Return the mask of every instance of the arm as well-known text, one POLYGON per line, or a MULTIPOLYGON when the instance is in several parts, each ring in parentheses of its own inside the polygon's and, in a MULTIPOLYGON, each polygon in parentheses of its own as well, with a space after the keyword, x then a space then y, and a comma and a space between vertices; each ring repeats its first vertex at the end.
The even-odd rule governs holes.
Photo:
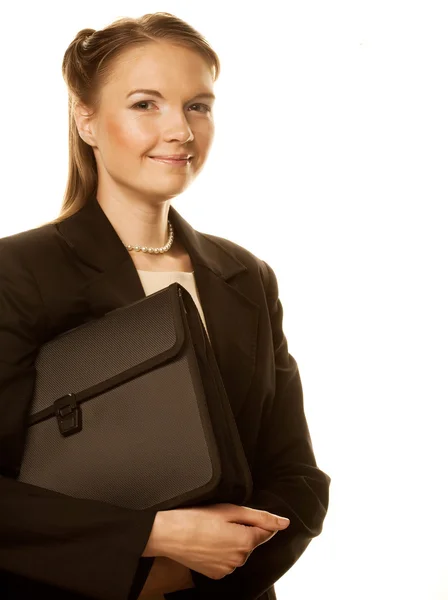
POLYGON ((253 468, 253 494, 246 506, 269 511, 289 518, 291 523, 286 530, 280 531, 267 542, 255 548, 246 563, 224 578, 215 581, 193 570, 192 576, 201 600, 212 598, 216 600, 255 600, 289 570, 300 557, 312 539, 320 534, 328 506, 330 477, 317 468, 304 410, 301 382, 296 361, 288 352, 287 341, 282 329, 283 310, 278 295, 278 286, 275 274, 271 267, 265 263, 266 268, 265 289, 269 311, 275 360, 275 394, 264 407, 255 462, 253 468))
POLYGON ((169 519, 172 511, 158 511, 154 522, 151 534, 144 552, 144 556, 155 558, 151 570, 151 571, 144 584, 140 594, 137 600, 161 600, 164 594, 194 587, 190 570, 182 564, 165 555, 167 540, 171 540, 171 530, 169 524, 169 519))
POLYGON ((14 580, 17 576, 103 600, 119 600, 136 598, 155 559, 141 557, 148 541, 156 512, 129 510, 101 502, 77 499, 15 480, 19 473, 26 433, 26 419, 33 392, 35 377, 34 361, 46 326, 46 313, 41 301, 39 291, 31 272, 23 265, 16 252, 0 240, 0 570, 3 581, 14 580))
POLYGON ((179 563, 165 556, 157 556, 154 561, 151 571, 137 600, 151 600, 155 595, 166 594, 194 587, 190 569, 179 563))

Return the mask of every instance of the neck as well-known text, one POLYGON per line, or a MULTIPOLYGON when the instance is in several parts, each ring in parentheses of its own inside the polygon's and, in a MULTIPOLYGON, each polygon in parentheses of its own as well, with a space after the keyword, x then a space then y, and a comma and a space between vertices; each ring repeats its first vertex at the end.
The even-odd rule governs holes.
MULTIPOLYGON (((166 245, 168 241, 168 217, 170 202, 166 201, 156 204, 145 202, 138 203, 125 198, 109 194, 107 198, 97 193, 97 199, 99 204, 124 244, 129 244, 133 246, 160 248, 166 245)), ((173 250, 173 245, 168 252, 169 253, 173 250)))

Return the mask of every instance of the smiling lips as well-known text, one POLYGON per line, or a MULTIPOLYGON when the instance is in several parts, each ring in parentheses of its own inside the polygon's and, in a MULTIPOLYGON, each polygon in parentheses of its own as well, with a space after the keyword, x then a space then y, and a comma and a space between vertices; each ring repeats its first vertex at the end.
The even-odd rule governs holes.
POLYGON ((181 165, 185 165, 190 164, 191 160, 191 156, 190 158, 180 158, 182 159, 167 157, 161 157, 149 156, 149 158, 157 162, 164 163, 164 164, 181 165))
POLYGON ((184 159, 188 159, 192 157, 192 155, 185 153, 177 153, 179 154, 167 155, 153 155, 149 156, 152 158, 165 159, 179 159, 177 160, 184 159))

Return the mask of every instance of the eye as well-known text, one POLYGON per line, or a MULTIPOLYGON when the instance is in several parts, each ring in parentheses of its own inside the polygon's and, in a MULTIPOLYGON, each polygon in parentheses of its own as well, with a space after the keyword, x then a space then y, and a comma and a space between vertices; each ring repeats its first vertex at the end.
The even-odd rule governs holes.
MULTIPOLYGON (((147 101, 141 101, 133 105, 132 109, 133 108, 139 107, 140 108, 144 111, 146 111, 146 109, 141 107, 141 105, 150 104, 154 104, 154 101, 150 100, 147 101)), ((198 107, 198 106, 203 108, 205 113, 210 112, 211 112, 211 108, 208 105, 200 103, 196 103, 191 106, 193 107, 198 107)))
POLYGON ((191 106, 200 106, 204 108, 205 110, 205 112, 211 112, 211 108, 207 105, 201 103, 197 103, 191 106))
POLYGON ((134 106, 133 104, 133 108, 138 107, 140 107, 140 105, 145 104, 154 103, 154 102, 150 100, 148 101, 141 101, 137 103, 134 106))

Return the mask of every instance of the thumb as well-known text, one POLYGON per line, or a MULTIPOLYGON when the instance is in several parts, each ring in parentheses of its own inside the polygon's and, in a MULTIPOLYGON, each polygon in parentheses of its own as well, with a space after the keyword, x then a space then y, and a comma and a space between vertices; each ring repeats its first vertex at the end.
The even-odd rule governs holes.
POLYGON ((237 507, 240 509, 234 514, 231 522, 259 527, 269 531, 276 531, 280 529, 285 529, 289 524, 289 519, 274 514, 267 511, 245 507, 237 507))

